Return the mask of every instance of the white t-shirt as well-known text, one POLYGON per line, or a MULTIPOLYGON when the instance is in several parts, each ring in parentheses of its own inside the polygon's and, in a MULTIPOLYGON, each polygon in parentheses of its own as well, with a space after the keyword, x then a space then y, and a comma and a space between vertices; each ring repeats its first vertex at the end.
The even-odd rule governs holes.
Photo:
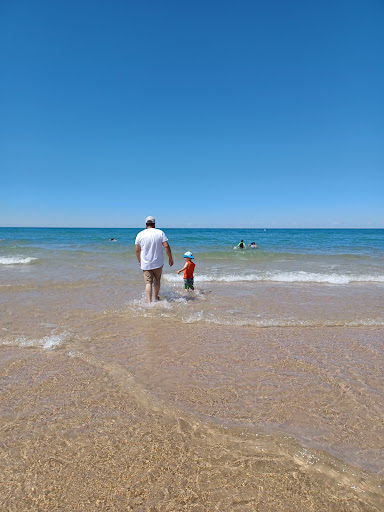
POLYGON ((159 268, 164 265, 163 248, 162 242, 169 241, 163 231, 155 228, 148 228, 138 233, 135 241, 135 245, 140 245, 141 249, 141 270, 150 270, 159 268))

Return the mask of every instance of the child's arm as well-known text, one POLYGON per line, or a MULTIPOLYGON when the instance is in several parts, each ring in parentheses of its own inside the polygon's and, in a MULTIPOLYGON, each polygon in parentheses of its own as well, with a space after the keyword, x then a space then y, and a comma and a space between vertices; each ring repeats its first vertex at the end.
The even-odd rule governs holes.
POLYGON ((185 263, 184 267, 176 272, 178 273, 176 274, 179 274, 184 271, 187 267, 187 263, 185 263))

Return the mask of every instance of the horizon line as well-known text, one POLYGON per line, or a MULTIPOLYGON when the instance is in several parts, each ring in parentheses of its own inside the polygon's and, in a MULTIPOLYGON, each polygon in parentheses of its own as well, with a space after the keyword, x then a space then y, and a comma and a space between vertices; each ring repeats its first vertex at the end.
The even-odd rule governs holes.
MULTIPOLYGON (((240 227, 219 227, 215 226, 207 227, 198 227, 200 226, 193 227, 189 226, 189 227, 184 226, 176 227, 165 226, 160 229, 259 229, 263 230, 265 229, 269 230, 278 229, 384 229, 384 227, 331 227, 327 226, 319 227, 268 227, 249 227, 244 226, 240 227)), ((143 226, 132 226, 130 227, 124 226, 53 226, 0 226, 0 229, 111 229, 109 230, 118 229, 143 229, 143 226)))

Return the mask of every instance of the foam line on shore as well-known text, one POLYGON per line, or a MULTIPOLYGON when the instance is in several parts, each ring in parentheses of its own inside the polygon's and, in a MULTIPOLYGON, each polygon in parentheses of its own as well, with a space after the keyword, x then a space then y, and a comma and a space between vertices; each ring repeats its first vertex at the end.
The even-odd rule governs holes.
POLYGON ((146 303, 145 298, 132 300, 127 303, 124 311, 129 313, 134 317, 165 318, 172 318, 187 324, 201 322, 226 326, 247 326, 264 328, 271 327, 384 327, 384 317, 370 318, 358 318, 353 320, 329 319, 321 319, 317 318, 305 319, 294 316, 286 316, 276 317, 257 315, 251 317, 247 316, 240 318, 235 318, 228 310, 227 314, 223 313, 214 313, 205 311, 202 303, 194 301, 205 301, 204 296, 200 295, 196 297, 183 296, 179 296, 175 293, 168 293, 168 297, 158 302, 154 302, 149 305, 146 303), (198 309, 191 310, 187 304, 199 304, 198 309))
POLYGON ((33 348, 54 349, 58 347, 62 344, 69 339, 69 333, 64 332, 60 334, 53 334, 39 338, 35 339, 24 336, 18 336, 13 339, 6 339, 0 341, 0 345, 7 346, 17 346, 23 348, 33 348))

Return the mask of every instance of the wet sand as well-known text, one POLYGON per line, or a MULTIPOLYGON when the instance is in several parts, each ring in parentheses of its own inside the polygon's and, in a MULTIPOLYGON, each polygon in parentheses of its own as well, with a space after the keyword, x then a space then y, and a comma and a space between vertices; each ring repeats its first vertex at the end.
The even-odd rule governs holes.
POLYGON ((1 346, 1 436, 0 501, 2 510, 17 511, 126 511, 295 511, 381 511, 384 507, 382 473, 383 386, 381 376, 383 330, 355 328, 288 329, 187 325, 167 319, 139 318, 135 320, 118 310, 106 318, 101 312, 88 313, 83 332, 94 332, 92 337, 81 337, 81 321, 76 328, 78 336, 51 350, 10 346, 1 346))

